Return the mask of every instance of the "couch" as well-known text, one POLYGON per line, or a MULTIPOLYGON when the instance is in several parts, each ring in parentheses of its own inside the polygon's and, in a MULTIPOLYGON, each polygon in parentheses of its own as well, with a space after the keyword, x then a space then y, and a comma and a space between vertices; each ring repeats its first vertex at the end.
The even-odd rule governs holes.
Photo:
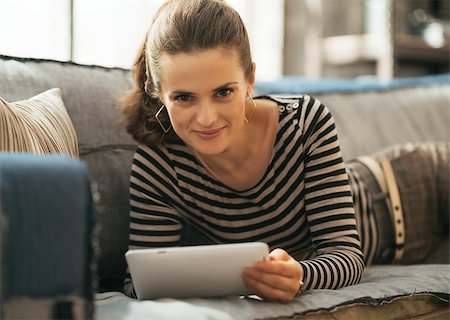
MULTIPOLYGON (((418 265, 384 265, 366 267, 360 284, 337 290, 316 290, 303 293, 287 305, 260 301, 257 297, 225 297, 221 299, 163 299, 151 301, 136 301, 125 296, 119 291, 127 268, 124 256, 128 243, 128 188, 130 167, 136 144, 126 132, 120 120, 120 96, 133 85, 129 70, 80 65, 74 63, 0 56, 0 96, 9 102, 26 99, 51 88, 61 88, 64 102, 78 136, 80 160, 55 155, 37 156, 30 154, 0 154, 0 231, 1 265, 0 300, 4 318, 30 318, 165 319, 389 319, 413 317, 432 317, 446 319, 449 315, 450 277, 448 227, 434 253, 418 265), (12 171, 18 173, 22 183, 12 187, 7 183, 12 171), (24 243, 38 244, 24 254, 12 254, 25 247, 24 243), (14 188, 32 195, 26 206, 20 204, 25 201, 14 188), (14 223, 27 225, 16 233, 14 223), (56 234, 53 239, 39 239, 49 233, 56 234), (33 201, 47 197, 37 208, 33 201), (12 218, 18 215, 15 211, 23 212, 20 219, 12 218), (41 218, 47 222, 36 227, 41 218), (80 195, 72 199, 68 194, 80 195)), ((278 81, 257 83, 254 94, 309 93, 322 101, 331 111, 335 118, 344 160, 371 154, 389 146, 410 142, 449 141, 449 123, 450 81, 449 74, 408 79, 396 79, 389 83, 380 83, 371 77, 347 80, 331 79, 316 81, 296 77, 284 78, 278 81)))

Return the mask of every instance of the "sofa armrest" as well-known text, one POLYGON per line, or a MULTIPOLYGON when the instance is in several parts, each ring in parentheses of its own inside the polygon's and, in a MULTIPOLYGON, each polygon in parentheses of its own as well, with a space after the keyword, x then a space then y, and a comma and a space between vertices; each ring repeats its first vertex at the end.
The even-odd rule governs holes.
POLYGON ((91 244, 92 216, 92 205, 89 176, 86 168, 80 161, 61 155, 41 155, 0 153, 0 214, 5 222, 1 255, 1 282, 2 314, 4 318, 78 318, 83 319, 92 317, 92 248, 91 244))

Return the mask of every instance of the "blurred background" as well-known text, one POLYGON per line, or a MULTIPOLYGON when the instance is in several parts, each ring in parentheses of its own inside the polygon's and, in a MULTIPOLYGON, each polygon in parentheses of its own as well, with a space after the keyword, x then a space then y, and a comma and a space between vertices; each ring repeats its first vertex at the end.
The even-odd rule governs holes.
MULTIPOLYGON (((394 77, 406 77, 449 72, 450 0, 227 0, 240 13, 249 31, 254 59, 257 64, 257 80, 274 80, 283 76, 301 76, 313 78, 351 78, 370 75, 386 81, 394 77)), ((67 61, 111 67, 130 68, 153 15, 163 0, 0 0, 0 54, 6 55, 67 61)))

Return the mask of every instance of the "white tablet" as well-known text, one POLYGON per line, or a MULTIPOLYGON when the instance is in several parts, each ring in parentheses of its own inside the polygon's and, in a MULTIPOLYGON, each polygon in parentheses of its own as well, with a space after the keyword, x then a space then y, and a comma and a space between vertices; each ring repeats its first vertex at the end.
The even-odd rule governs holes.
POLYGON ((165 297, 176 298, 201 297, 221 297, 231 295, 246 295, 251 294, 246 288, 241 278, 243 268, 254 265, 257 261, 262 260, 268 255, 269 249, 267 244, 260 242, 250 242, 246 243, 196 246, 129 250, 125 255, 129 268, 134 288, 138 299, 156 299, 165 297))

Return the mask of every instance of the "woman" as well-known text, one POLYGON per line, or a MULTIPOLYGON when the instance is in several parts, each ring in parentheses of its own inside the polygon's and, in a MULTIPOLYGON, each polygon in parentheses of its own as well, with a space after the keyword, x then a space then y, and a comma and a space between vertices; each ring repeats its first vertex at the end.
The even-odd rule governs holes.
MULTIPOLYGON (((134 158, 132 169, 130 191, 131 210, 130 219, 130 248, 176 246, 189 243, 184 237, 186 230, 195 230, 207 243, 223 243, 261 241, 268 243, 272 250, 269 259, 243 270, 242 278, 247 287, 266 300, 289 302, 301 291, 317 288, 337 288, 354 284, 360 280, 364 265, 355 219, 349 180, 342 159, 333 118, 326 107, 310 96, 295 96, 287 98, 260 97, 253 99, 251 94, 255 79, 255 65, 252 61, 246 29, 239 15, 222 0, 170 1, 163 4, 154 19, 135 64, 134 73, 137 86, 129 96, 124 110, 127 122, 127 129, 140 144, 134 158)), ((131 295, 132 287, 128 278, 126 289, 131 295)))

